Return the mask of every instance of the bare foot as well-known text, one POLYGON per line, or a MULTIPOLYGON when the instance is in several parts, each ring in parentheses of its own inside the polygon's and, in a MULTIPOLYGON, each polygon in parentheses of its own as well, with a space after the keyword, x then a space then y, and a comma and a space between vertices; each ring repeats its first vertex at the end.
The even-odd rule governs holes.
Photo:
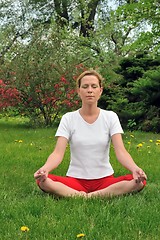
POLYGON ((144 176, 140 177, 137 179, 135 179, 136 184, 137 183, 141 183, 142 181, 142 184, 145 179, 146 181, 146 177, 142 177, 144 176))
POLYGON ((82 191, 80 191, 77 195, 77 196, 81 196, 85 198, 87 198, 87 194, 88 195, 86 192, 82 191))

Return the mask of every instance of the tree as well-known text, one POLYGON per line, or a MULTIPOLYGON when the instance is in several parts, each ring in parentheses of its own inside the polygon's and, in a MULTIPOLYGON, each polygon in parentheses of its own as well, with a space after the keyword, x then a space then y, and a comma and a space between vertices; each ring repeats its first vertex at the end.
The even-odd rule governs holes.
POLYGON ((74 1, 70 0, 56 0, 52 1, 46 0, 36 1, 38 0, 22 1, 17 0, 16 2, 9 0, 5 2, 1 2, 1 14, 0 19, 3 24, 1 26, 1 56, 4 56, 14 44, 18 42, 31 39, 35 29, 41 25, 43 25, 44 29, 48 29, 54 20, 59 29, 67 28, 69 30, 73 30, 76 35, 82 36, 90 41, 83 40, 81 43, 84 47, 88 46, 98 54, 103 56, 103 52, 112 51, 119 56, 125 56, 131 52, 148 49, 158 51, 159 47, 159 4, 158 0, 122 1, 116 1, 117 3, 116 8, 113 10, 108 4, 108 0, 78 0, 74 1), (7 17, 7 21, 3 20, 7 17))
POLYGON ((160 58, 159 60, 159 66, 156 67, 147 71, 143 74, 142 78, 140 78, 135 81, 133 86, 132 93, 139 96, 139 101, 143 101, 145 112, 142 127, 140 128, 145 131, 149 131, 160 132, 160 124, 159 126, 160 118, 160 58))
POLYGON ((86 49, 86 51, 82 53, 78 40, 80 39, 71 38, 65 30, 55 31, 55 26, 53 23, 53 30, 51 27, 49 32, 43 32, 42 36, 40 27, 35 33, 31 43, 19 48, 19 51, 12 61, 6 61, 0 74, 3 78, 5 82, 8 82, 11 88, 16 88, 19 94, 20 101, 16 107, 16 110, 20 113, 30 118, 31 121, 35 123, 45 123, 45 125, 51 125, 63 111, 77 108, 79 103, 76 92, 75 81, 76 76, 88 67, 96 65, 99 62, 94 60, 93 55, 90 49, 86 49))
POLYGON ((124 124, 127 125, 129 120, 133 120, 136 122, 135 129, 141 129, 147 131, 152 131, 159 132, 160 130, 159 126, 160 114, 159 108, 160 106, 159 101, 160 103, 160 80, 159 76, 160 66, 160 57, 154 58, 146 53, 140 53, 135 56, 122 59, 120 63, 120 67, 115 71, 120 74, 121 74, 122 78, 118 82, 114 82, 111 90, 115 89, 114 94, 109 102, 109 104, 113 106, 115 111, 118 111, 124 124))
POLYGON ((144 72, 149 70, 140 64, 124 70, 121 61, 120 65, 122 73, 124 77, 121 81, 119 75, 114 72, 114 68, 118 66, 121 59, 125 56, 129 64, 128 56, 134 64, 134 57, 137 60, 136 54, 141 50, 146 52, 152 51, 152 59, 159 52, 159 4, 158 0, 142 0, 136 1, 130 0, 126 0, 117 1, 114 9, 109 5, 107 0, 65 0, 45 0, 13 1, 9 0, 0 2, 1 16, 0 14, 1 25, 0 44, 1 68, 4 70, 0 74, 5 82, 9 82, 11 86, 16 87, 23 97, 22 106, 19 105, 19 109, 23 110, 34 117, 44 115, 46 122, 50 122, 54 114, 52 108, 62 110, 62 103, 66 98, 68 90, 68 85, 64 82, 70 78, 69 84, 73 83, 72 75, 77 74, 76 67, 83 63, 86 68, 91 67, 98 68, 106 80, 104 92, 101 103, 102 105, 106 103, 113 109, 121 109, 126 117, 126 121, 136 113, 136 119, 143 114, 143 108, 141 109, 136 107, 134 101, 139 101, 138 97, 130 93, 136 80, 143 77, 144 72), (63 99, 58 100, 58 90, 55 91, 56 96, 50 95, 53 85, 57 87, 57 83, 62 92, 59 97, 63 99), (50 108, 42 106, 47 95, 50 97, 50 108), (27 104, 28 108, 24 107, 25 99, 30 100, 27 104), (10 76, 10 72, 16 72, 14 79, 10 76), (32 99, 28 94, 32 92, 32 99), (110 96, 106 99, 105 93, 110 96), (46 110, 50 112, 47 117, 46 110), (40 87, 43 89, 40 93, 40 87), (133 106, 135 110, 133 113, 133 106))

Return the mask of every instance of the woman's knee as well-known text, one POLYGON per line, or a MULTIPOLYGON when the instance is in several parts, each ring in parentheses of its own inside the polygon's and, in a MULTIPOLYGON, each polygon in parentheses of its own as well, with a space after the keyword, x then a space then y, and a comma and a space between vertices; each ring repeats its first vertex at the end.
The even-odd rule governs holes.
MULTIPOLYGON (((49 193, 51 190, 50 184, 48 180, 50 180, 48 178, 44 181, 39 181, 37 184, 38 186, 42 191, 47 192, 49 193)), ((53 187, 52 186, 52 188, 53 188, 53 187)))

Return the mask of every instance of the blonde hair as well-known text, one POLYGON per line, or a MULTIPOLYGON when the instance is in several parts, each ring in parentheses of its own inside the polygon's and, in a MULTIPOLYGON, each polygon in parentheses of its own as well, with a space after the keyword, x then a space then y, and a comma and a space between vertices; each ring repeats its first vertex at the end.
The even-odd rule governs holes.
POLYGON ((81 84, 81 80, 84 76, 88 76, 91 75, 96 76, 99 81, 99 84, 101 88, 103 84, 102 85, 103 79, 103 78, 97 71, 93 70, 87 70, 85 71, 79 75, 77 79, 76 78, 77 88, 80 88, 81 84))

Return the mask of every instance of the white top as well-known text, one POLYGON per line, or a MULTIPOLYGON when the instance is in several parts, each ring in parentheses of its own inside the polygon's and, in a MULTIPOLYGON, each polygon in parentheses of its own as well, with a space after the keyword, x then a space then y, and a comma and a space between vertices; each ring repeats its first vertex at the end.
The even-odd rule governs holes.
POLYGON ((114 172, 112 167, 109 161, 109 156, 110 144, 111 136, 117 133, 124 133, 122 128, 118 117, 116 113, 112 111, 108 111, 100 109, 99 115, 95 122, 91 124, 87 123, 80 114, 78 110, 64 114, 61 120, 55 136, 62 136, 68 139, 70 146, 71 155, 69 168, 67 172, 67 176, 83 179, 98 179, 107 176, 112 175, 114 172))

